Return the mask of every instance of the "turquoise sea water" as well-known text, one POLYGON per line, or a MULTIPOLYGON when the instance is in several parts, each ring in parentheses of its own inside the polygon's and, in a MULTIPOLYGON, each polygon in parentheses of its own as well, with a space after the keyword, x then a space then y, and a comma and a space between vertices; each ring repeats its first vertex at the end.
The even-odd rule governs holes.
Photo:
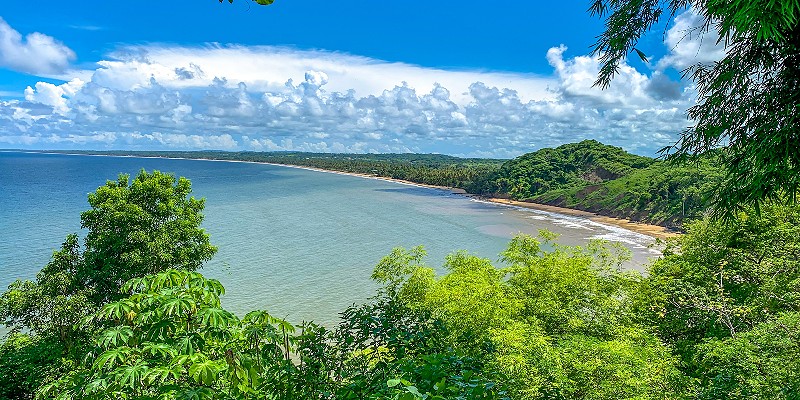
POLYGON ((86 195, 119 173, 135 174, 140 169, 167 171, 191 179, 195 197, 206 197, 204 228, 210 233, 212 242, 220 248, 218 254, 201 272, 222 281, 227 290, 223 305, 238 313, 260 308, 295 322, 309 319, 329 325, 350 304, 364 302, 374 293, 375 285, 368 279, 374 265, 394 247, 424 245, 429 253, 428 264, 439 267, 447 253, 461 249, 494 260, 516 232, 534 233, 543 228, 562 234, 561 243, 582 244, 592 237, 621 241, 633 251, 634 259, 628 266, 639 267, 655 254, 645 246, 652 241, 648 237, 583 219, 487 204, 445 191, 339 174, 260 164, 187 160, 153 159, 0 152, 0 289, 17 279, 32 279, 69 232, 80 232, 79 213, 87 209, 86 195))

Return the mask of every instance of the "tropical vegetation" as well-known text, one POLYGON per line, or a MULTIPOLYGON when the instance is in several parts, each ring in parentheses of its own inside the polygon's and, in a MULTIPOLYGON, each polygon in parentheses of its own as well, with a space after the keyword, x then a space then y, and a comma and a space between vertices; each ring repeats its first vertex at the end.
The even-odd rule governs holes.
POLYGON ((800 147, 798 143, 798 109, 800 89, 800 3, 792 1, 754 0, 639 0, 635 1, 593 0, 590 7, 591 13, 605 19, 606 29, 599 37, 594 49, 602 64, 596 84, 601 87, 607 87, 629 54, 635 51, 646 60, 646 55, 635 47, 646 34, 682 12, 693 12, 703 21, 684 36, 705 35, 701 40, 714 40, 725 49, 724 56, 719 61, 704 63, 698 62, 683 71, 683 76, 693 82, 697 91, 697 103, 689 109, 687 115, 694 125, 684 131, 676 144, 663 150, 676 158, 701 154, 720 147, 726 176, 713 195, 714 211, 731 218, 735 212, 751 206, 758 208, 762 202, 795 202, 800 186, 800 147))
POLYGON ((595 240, 582 247, 561 246, 553 233, 513 238, 497 263, 462 252, 449 254, 439 275, 426 263, 424 247, 395 249, 376 265, 372 277, 381 287, 373 298, 342 311, 338 325, 292 324, 259 309, 237 316, 220 306, 225 290, 220 282, 196 272, 216 251, 201 228, 203 201, 192 198, 188 180, 157 172, 142 172, 133 179, 123 175, 89 195, 91 208, 81 216, 86 238, 70 235, 34 281, 16 281, 0 298, 0 316, 11 331, 0 347, 0 397, 11 399, 589 399, 798 399, 800 340, 800 207, 766 206, 759 214, 740 212, 733 223, 705 218, 688 224, 686 234, 668 242, 663 257, 650 266, 645 275, 619 269, 628 254, 624 248, 595 240))
POLYGON ((683 225, 686 233, 667 242, 663 254, 643 275, 619 269, 626 252, 596 240, 582 247, 560 246, 552 233, 513 238, 498 264, 460 251, 447 256, 440 276, 426 264, 424 248, 395 249, 377 264, 371 277, 382 286, 373 298, 342 311, 338 326, 294 325, 259 309, 240 316, 221 308, 222 284, 195 271, 217 251, 201 228, 203 201, 192 198, 189 180, 154 171, 110 181, 89 196, 90 209, 80 216, 86 236, 70 235, 33 281, 16 281, 0 297, 0 319, 11 331, 0 346, 0 397, 11 399, 616 399, 800 399, 800 206, 795 205, 800 182, 800 152, 797 139, 800 3, 793 1, 595 0, 590 12, 607 18, 607 29, 595 46, 603 64, 597 85, 608 86, 622 61, 635 49, 638 40, 661 21, 691 7, 705 22, 702 29, 715 28, 727 50, 723 59, 710 65, 698 64, 685 72, 698 85, 699 101, 688 113, 695 123, 669 151, 691 163, 679 167, 589 142, 542 150, 507 162, 452 159, 441 156, 323 156, 299 153, 208 153, 203 158, 232 158, 341 169, 440 185, 463 187, 471 191, 587 208, 683 225), (704 199, 710 192, 713 206, 725 220, 708 215, 704 199))
POLYGON ((458 188, 469 190, 479 185, 506 160, 496 159, 465 158, 436 154, 366 154, 290 152, 254 152, 250 151, 238 152, 214 151, 71 151, 77 154, 175 158, 218 160, 269 163, 306 167, 383 177, 430 185, 458 188))
POLYGON ((722 179, 723 172, 719 165, 719 155, 717 151, 711 151, 684 162, 668 162, 631 154, 620 148, 606 145, 593 140, 588 140, 578 143, 568 144, 552 149, 547 148, 526 154, 504 163, 498 171, 487 177, 477 191, 486 195, 546 204, 589 211, 603 215, 639 221, 681 229, 685 221, 701 218, 708 210, 707 198, 712 195, 722 179))

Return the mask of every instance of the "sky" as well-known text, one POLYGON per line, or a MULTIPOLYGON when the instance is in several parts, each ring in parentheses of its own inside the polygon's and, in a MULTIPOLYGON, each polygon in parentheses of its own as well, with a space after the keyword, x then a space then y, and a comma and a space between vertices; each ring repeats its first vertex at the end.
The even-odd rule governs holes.
POLYGON ((234 150, 340 152, 423 152, 475 157, 511 158, 534 150, 592 138, 643 155, 655 155, 659 148, 674 143, 681 131, 692 124, 684 114, 696 97, 691 82, 682 81, 680 71, 696 62, 711 62, 725 54, 710 34, 693 31, 701 20, 689 9, 642 39, 639 46, 649 57, 648 64, 632 56, 607 90, 592 87, 600 64, 591 49, 604 21, 587 13, 588 1, 563 0, 559 2, 443 0, 427 2, 280 0, 265 8, 249 1, 177 0, 158 2, 61 1, 41 0, 34 2, 7 2, 0 11, 0 148, 29 149, 234 150))

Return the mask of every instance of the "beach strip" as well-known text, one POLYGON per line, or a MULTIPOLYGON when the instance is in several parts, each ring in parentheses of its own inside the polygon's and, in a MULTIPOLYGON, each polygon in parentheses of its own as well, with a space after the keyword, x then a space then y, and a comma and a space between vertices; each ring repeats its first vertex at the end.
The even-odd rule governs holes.
POLYGON ((499 198, 477 196, 468 194, 465 190, 458 188, 417 183, 415 182, 375 175, 348 172, 293 165, 269 163, 264 163, 272 165, 304 169, 321 172, 333 173, 371 179, 375 179, 414 186, 448 191, 452 193, 473 197, 496 204, 530 209, 571 216, 583 217, 598 223, 622 228, 634 232, 660 239, 666 239, 676 237, 680 234, 665 227, 633 221, 626 219, 610 217, 586 211, 543 204, 499 198))
POLYGON ((585 211, 536 203, 489 197, 482 197, 469 194, 463 189, 451 187, 425 184, 410 181, 375 175, 324 169, 306 166, 241 160, 226 160, 202 158, 168 157, 146 156, 107 154, 96 154, 36 151, 20 151, 26 153, 53 154, 62 155, 141 158, 188 160, 195 160, 257 164, 262 164, 301 169, 319 172, 338 174, 370 179, 382 180, 412 186, 449 191, 450 193, 473 197, 496 204, 550 212, 563 215, 583 217, 598 223, 622 228, 634 232, 660 239, 666 239, 679 236, 680 234, 661 226, 637 222, 625 219, 604 216, 585 211))

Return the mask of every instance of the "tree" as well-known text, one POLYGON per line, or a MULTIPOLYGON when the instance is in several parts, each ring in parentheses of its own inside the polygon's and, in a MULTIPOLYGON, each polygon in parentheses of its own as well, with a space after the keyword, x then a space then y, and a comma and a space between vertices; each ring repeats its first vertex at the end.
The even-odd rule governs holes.
POLYGON ((280 382, 284 363, 292 364, 288 354, 288 335, 294 331, 293 326, 262 311, 249 312, 242 320, 220 307, 220 296, 225 292, 219 281, 207 279, 198 273, 171 269, 160 273, 130 280, 122 287, 129 297, 105 305, 85 320, 86 324, 106 327, 95 336, 93 349, 89 352, 86 363, 63 375, 53 383, 42 387, 39 396, 46 398, 90 399, 121 398, 140 398, 219 399, 254 398, 267 387, 281 399, 295 398, 283 388, 274 386, 280 382))
POLYGON ((216 248, 209 243, 209 235, 200 227, 203 217, 204 200, 190 197, 191 185, 190 180, 155 171, 151 173, 142 170, 132 182, 127 175, 120 175, 117 181, 109 181, 87 197, 91 208, 81 214, 81 226, 88 230, 82 250, 77 235, 69 235, 60 250, 55 252, 51 261, 37 275, 36 281, 15 281, 0 298, 0 316, 4 324, 17 330, 26 329, 38 334, 55 334, 65 339, 65 330, 72 327, 85 309, 101 305, 120 296, 119 287, 128 280, 171 268, 195 270, 215 254, 216 248))
POLYGON ((783 313, 772 321, 757 325, 754 329, 736 337, 723 340, 715 339, 709 340, 700 346, 697 358, 703 372, 701 390, 696 398, 704 400, 734 400, 757 399, 796 400, 800 397, 800 313, 796 312, 783 313))
POLYGON ((775 398, 798 399, 791 396, 800 386, 800 376, 797 372, 798 341, 795 333, 800 309, 800 208, 770 205, 757 216, 743 212, 738 213, 732 222, 706 219, 689 225, 687 234, 670 244, 663 258, 653 264, 637 295, 641 300, 639 316, 647 320, 662 341, 671 347, 676 355, 682 359, 681 369, 701 382, 699 398, 719 399, 728 398, 775 398))
POLYGON ((107 302, 121 297, 120 287, 127 280, 172 268, 195 271, 217 251, 209 242, 209 237, 200 226, 205 201, 189 197, 191 186, 189 180, 158 172, 141 171, 132 182, 127 175, 120 175, 117 181, 109 181, 88 196, 91 209, 81 214, 81 226, 88 230, 82 249, 78 235, 71 234, 45 267, 37 275, 35 281, 15 281, 0 297, 0 321, 14 332, 25 332, 30 338, 22 339, 20 335, 14 340, 15 346, 5 345, 1 351, 6 357, 0 357, 0 370, 21 357, 27 357, 29 369, 17 371, 22 380, 1 382, 0 390, 18 393, 23 399, 50 374, 72 361, 82 357, 92 331, 78 327, 79 320, 107 302))
POLYGON ((133 277, 139 277, 172 268, 194 270, 213 257, 217 249, 209 243, 209 236, 200 226, 203 219, 204 200, 190 197, 191 185, 190 180, 155 171, 149 173, 142 170, 131 183, 128 175, 120 175, 117 181, 109 181, 88 196, 91 209, 81 214, 81 227, 89 230, 85 242, 84 261, 75 273, 79 285, 94 288, 93 299, 99 303, 113 299, 118 296, 119 287, 133 277))
POLYGON ((328 335, 326 330, 311 324, 302 325, 299 334, 294 326, 263 311, 251 311, 241 319, 221 307, 220 297, 225 291, 218 281, 206 278, 197 272, 169 270, 131 280, 122 287, 129 296, 106 305, 81 322, 99 328, 85 359, 39 390, 39 398, 86 399, 130 398, 197 399, 402 399, 449 398, 498 399, 496 386, 483 381, 475 371, 464 370, 463 360, 452 354, 430 352, 425 335, 413 322, 414 317, 398 311, 403 310, 381 302, 375 306, 354 307, 346 312, 342 325, 334 335, 328 335), (421 383, 419 388, 407 380, 394 375, 404 375, 421 383), (391 319, 403 325, 386 324, 391 319))
POLYGON ((602 65, 596 85, 607 88, 617 71, 620 64, 634 50, 644 59, 644 54, 635 47, 640 38, 665 18, 669 19, 685 10, 692 9, 702 17, 705 23, 696 29, 707 32, 713 27, 719 34, 719 42, 725 44, 726 56, 712 65, 697 64, 683 71, 697 86, 698 102, 688 110, 688 117, 694 121, 694 126, 684 131, 676 144, 661 150, 675 159, 700 153, 724 145, 724 161, 727 168, 727 177, 716 193, 713 202, 718 210, 729 216, 744 206, 751 205, 757 207, 766 200, 795 202, 800 183, 800 115, 800 3, 792 1, 752 0, 640 0, 634 1, 594 0, 590 8, 591 14, 606 18, 606 30, 599 37, 593 51, 600 56, 602 65))
POLYGON ((379 276, 399 289, 391 291, 413 312, 428 313, 445 327, 438 332, 438 340, 449 342, 455 354, 464 354, 476 360, 484 376, 492 377, 508 388, 508 397, 514 399, 655 399, 678 398, 692 387, 678 369, 676 357, 646 327, 634 321, 631 305, 640 277, 617 271, 625 254, 595 242, 586 247, 560 246, 552 242, 557 235, 544 232, 537 238, 521 235, 514 238, 501 256, 507 268, 496 268, 490 261, 461 252, 450 254, 445 263, 446 274, 437 278, 433 270, 420 263, 420 250, 395 250, 379 276))

